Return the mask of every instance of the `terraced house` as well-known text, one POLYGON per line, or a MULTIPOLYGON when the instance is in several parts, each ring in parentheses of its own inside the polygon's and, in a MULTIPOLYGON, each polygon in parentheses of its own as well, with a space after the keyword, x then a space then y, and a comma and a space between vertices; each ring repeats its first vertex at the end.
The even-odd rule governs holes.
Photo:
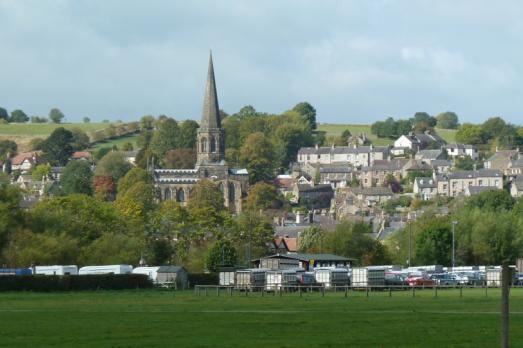
POLYGON ((389 147, 362 146, 356 145, 338 147, 334 146, 328 147, 305 147, 300 149, 298 153, 297 160, 299 164, 345 164, 357 167, 364 166, 369 166, 373 164, 375 160, 384 160, 388 158, 389 154, 389 147))

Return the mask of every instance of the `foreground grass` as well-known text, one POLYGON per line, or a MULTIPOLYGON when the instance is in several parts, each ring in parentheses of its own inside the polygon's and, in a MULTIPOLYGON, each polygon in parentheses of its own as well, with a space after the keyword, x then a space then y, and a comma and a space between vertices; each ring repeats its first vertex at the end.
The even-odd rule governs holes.
MULTIPOLYGON (((326 294, 323 299, 319 293, 305 294, 301 298, 296 294, 286 294, 282 297, 256 294, 227 296, 224 292, 217 298, 214 292, 209 292, 209 297, 196 297, 192 292, 144 291, 55 293, 46 294, 26 293, 0 293, 0 346, 39 347, 143 347, 148 346, 199 347, 457 347, 493 347, 499 345, 500 329, 500 291, 490 289, 487 298, 483 290, 464 289, 461 299, 458 290, 439 291, 436 299, 432 290, 417 291, 415 299, 410 292, 393 292, 391 298, 387 292, 373 293, 367 298, 363 292, 350 292, 347 299, 342 292, 326 294)), ((511 294, 511 342, 514 347, 523 345, 523 289, 512 289, 511 294)))

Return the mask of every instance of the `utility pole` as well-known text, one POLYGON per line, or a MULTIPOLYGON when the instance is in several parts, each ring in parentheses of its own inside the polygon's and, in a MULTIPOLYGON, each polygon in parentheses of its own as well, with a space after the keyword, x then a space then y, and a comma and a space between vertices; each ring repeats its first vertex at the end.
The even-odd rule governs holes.
POLYGON ((409 242, 408 259, 408 265, 409 269, 411 266, 412 248, 412 222, 409 214, 407 218, 407 221, 409 225, 409 242))
POLYGON ((458 222, 459 221, 454 220, 453 222, 452 220, 452 271, 454 271, 455 265, 455 227, 458 222))

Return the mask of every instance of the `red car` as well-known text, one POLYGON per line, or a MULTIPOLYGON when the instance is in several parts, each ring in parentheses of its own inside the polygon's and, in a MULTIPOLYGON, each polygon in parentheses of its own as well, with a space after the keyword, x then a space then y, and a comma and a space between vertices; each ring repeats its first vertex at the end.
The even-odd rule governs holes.
POLYGON ((407 278, 407 284, 410 286, 418 286, 431 287, 435 285, 435 281, 426 276, 411 276, 407 278))

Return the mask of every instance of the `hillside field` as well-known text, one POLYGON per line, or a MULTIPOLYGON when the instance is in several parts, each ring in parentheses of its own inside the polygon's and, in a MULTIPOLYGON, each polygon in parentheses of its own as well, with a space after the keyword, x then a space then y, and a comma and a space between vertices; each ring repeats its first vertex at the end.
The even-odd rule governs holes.
MULTIPOLYGON (((392 145, 395 139, 377 138, 375 135, 371 134, 371 125, 341 124, 329 124, 323 123, 318 125, 318 130, 326 132, 327 136, 331 135, 336 136, 340 135, 344 130, 349 129, 352 135, 358 134, 364 132, 370 138, 374 145, 379 146, 383 146, 392 145)), ((449 143, 455 142, 455 130, 441 129, 436 129, 436 132, 444 139, 449 143)))
MULTIPOLYGON (((350 292, 346 299, 343 292, 328 292, 323 298, 319 293, 291 294, 279 295, 252 293, 248 296, 237 294, 230 298, 224 290, 218 298, 215 291, 209 291, 209 297, 197 297, 191 291, 179 292, 163 290, 109 291, 61 293, 0 293, 1 346, 18 347, 149 347, 153 346, 176 347, 485 347, 500 346, 500 290, 489 288, 487 298, 483 289, 463 289, 463 299, 459 295, 459 290, 440 290, 436 299, 432 289, 418 290, 413 298, 410 291, 395 291, 390 298, 388 292, 371 292, 367 299, 364 292, 350 292)), ((523 289, 512 289, 510 308, 511 346, 518 347, 523 345, 523 289)))

